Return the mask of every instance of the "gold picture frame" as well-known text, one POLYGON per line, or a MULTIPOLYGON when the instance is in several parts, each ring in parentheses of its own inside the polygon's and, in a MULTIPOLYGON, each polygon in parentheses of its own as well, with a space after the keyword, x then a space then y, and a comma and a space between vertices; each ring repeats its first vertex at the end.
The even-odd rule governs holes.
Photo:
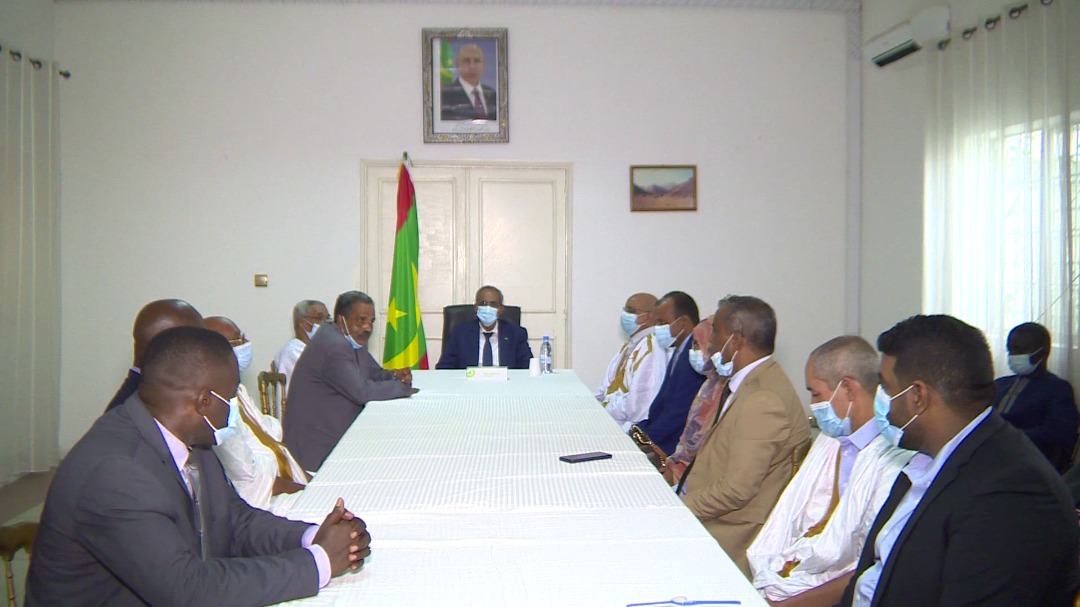
POLYGON ((422 33, 422 50, 424 109, 424 143, 504 143, 509 141, 507 38, 507 28, 423 28, 422 33))
POLYGON ((631 211, 697 211, 697 165, 635 165, 630 167, 630 193, 631 211))

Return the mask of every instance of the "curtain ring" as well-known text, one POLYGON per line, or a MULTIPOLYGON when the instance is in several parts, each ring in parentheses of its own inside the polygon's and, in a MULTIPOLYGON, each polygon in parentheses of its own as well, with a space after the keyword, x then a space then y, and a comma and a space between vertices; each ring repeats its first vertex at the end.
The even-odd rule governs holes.
POLYGON ((962 33, 962 38, 965 40, 970 40, 974 35, 977 29, 977 28, 972 27, 965 29, 962 33))
POLYGON ((1001 16, 1000 15, 986 19, 984 25, 989 32, 995 29, 1001 20, 1001 16))
POLYGON ((937 42, 937 47, 939 51, 944 51, 949 45, 952 39, 944 39, 937 42))
POLYGON ((1053 0, 1040 0, 1041 4, 1047 6, 1051 4, 1052 4, 1053 0))
POLYGON ((1028 6, 1027 4, 1023 4, 1009 9, 1008 14, 1011 19, 1017 19, 1027 10, 1028 6))
POLYGON ((67 70, 61 70, 57 72, 59 73, 58 74, 65 79, 70 79, 71 75, 71 72, 67 70))
POLYGON ((35 69, 41 69, 42 65, 43 65, 41 60, 39 60, 31 58, 30 61, 31 66, 35 69))
POLYGON ((17 61, 21 61, 22 57, 22 56, 21 52, 14 50, 10 50, 9 53, 13 60, 17 61))

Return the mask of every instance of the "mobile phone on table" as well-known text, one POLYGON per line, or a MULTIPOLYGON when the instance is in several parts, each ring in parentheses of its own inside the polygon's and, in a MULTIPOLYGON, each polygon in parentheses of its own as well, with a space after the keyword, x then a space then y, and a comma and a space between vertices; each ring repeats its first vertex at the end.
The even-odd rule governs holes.
POLYGON ((590 452, 588 453, 584 453, 560 456, 559 460, 569 463, 578 463, 596 460, 609 459, 613 456, 609 453, 601 452, 590 452))

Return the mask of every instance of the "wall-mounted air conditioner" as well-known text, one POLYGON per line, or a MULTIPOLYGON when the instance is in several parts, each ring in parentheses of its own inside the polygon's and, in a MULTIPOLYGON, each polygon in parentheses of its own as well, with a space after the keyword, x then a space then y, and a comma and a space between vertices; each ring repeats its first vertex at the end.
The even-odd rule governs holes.
POLYGON ((948 37, 949 31, 950 8, 946 6, 936 6, 923 9, 910 21, 901 23, 867 42, 864 46, 864 55, 878 67, 882 67, 909 55, 929 44, 934 44, 948 37))

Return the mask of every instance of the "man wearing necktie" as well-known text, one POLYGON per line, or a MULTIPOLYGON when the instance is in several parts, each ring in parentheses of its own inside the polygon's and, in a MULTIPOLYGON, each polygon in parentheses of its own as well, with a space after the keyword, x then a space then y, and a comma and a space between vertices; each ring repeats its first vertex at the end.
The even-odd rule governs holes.
POLYGON ((455 66, 459 77, 451 84, 441 89, 441 119, 458 121, 469 120, 495 120, 497 116, 497 96, 494 88, 481 82, 485 67, 485 59, 483 51, 478 44, 469 43, 460 47, 455 56, 455 66))
POLYGON ((463 369, 470 366, 501 366, 517 369, 527 369, 532 355, 526 329, 502 317, 504 311, 502 291, 492 286, 484 286, 477 291, 474 305, 478 322, 463 323, 454 328, 444 346, 436 369, 463 369))
POLYGON ((222 466, 209 447, 233 433, 239 420, 235 398, 239 377, 237 361, 226 338, 202 327, 176 327, 160 333, 146 347, 138 393, 102 416, 66 456, 56 472, 44 506, 27 579, 27 606, 76 605, 266 605, 313 595, 333 577, 361 565, 369 550, 370 537, 363 522, 347 511, 340 499, 321 525, 286 520, 250 506, 240 498, 225 477, 222 466))
POLYGON ((919 452, 899 475, 888 498, 871 527, 851 582, 840 605, 861 607, 942 606, 1071 606, 1076 593, 1080 536, 1070 496, 1055 470, 1023 433, 992 412, 991 403, 995 394, 992 359, 986 340, 979 330, 949 316, 913 316, 878 336, 881 384, 875 399, 875 409, 887 412, 891 425, 883 431, 899 446, 919 452))

